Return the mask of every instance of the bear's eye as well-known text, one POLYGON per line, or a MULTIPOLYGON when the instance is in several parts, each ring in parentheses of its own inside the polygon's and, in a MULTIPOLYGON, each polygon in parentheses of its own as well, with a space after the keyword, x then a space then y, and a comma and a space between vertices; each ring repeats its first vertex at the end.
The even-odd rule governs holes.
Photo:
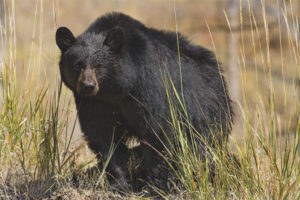
POLYGON ((83 65, 81 64, 78 64, 74 65, 74 67, 75 71, 80 72, 83 70, 83 65))

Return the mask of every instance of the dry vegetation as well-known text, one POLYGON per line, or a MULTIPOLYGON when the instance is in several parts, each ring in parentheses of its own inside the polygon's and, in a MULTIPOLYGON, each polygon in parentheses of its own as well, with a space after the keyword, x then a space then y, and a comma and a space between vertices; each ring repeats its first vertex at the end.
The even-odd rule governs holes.
POLYGON ((238 6, 237 24, 232 24, 228 14, 229 4, 221 0, 184 0, 168 1, 150 0, 146 1, 136 0, 105 0, 101 1, 87 0, 83 1, 77 0, 70 1, 62 0, 4 0, 5 8, 1 16, 0 41, 0 52, 3 56, 0 67, 2 71, 2 81, 0 93, 0 199, 39 199, 43 198, 82 199, 140 199, 139 195, 131 197, 113 193, 109 191, 102 172, 95 173, 93 177, 81 176, 76 186, 70 179, 70 174, 87 168, 95 163, 94 158, 85 145, 76 121, 76 112, 71 94, 60 82, 58 66, 59 52, 55 43, 54 36, 57 26, 67 26, 76 34, 81 34, 94 19, 107 12, 120 11, 126 13, 155 28, 174 30, 176 23, 179 31, 188 36, 192 41, 216 52, 216 56, 223 64, 227 81, 231 82, 236 77, 239 81, 239 96, 235 104, 236 113, 234 130, 230 140, 229 147, 241 161, 240 169, 222 155, 222 149, 214 155, 217 163, 217 175, 215 185, 211 185, 203 170, 199 169, 200 164, 191 159, 183 164, 188 170, 179 172, 181 184, 178 194, 164 197, 168 199, 300 199, 300 152, 299 148, 300 124, 300 67, 299 24, 300 3, 295 0, 237 0, 238 6), (235 58, 239 74, 234 78, 230 73, 228 43, 233 34, 237 41, 235 58), (199 180, 192 179, 190 175, 195 173, 199 174, 199 180), (176 21, 174 16, 176 10, 176 21))

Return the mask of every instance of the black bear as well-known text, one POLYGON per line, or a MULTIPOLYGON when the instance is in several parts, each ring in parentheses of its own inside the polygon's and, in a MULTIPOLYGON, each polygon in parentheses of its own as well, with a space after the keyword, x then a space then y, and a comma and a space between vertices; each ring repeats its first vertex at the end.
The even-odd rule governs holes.
MULTIPOLYGON (((213 137, 224 143, 230 132, 232 113, 231 103, 219 64, 216 60, 214 54, 206 49, 191 43, 179 33, 163 31, 147 27, 140 22, 122 13, 110 13, 99 18, 83 33, 75 38, 70 30, 64 26, 57 29, 56 36, 56 42, 61 51, 61 58, 59 64, 61 77, 65 85, 73 91, 81 127, 89 146, 97 155, 100 167, 107 158, 110 146, 114 145, 115 149, 105 170, 120 187, 127 189, 131 187, 140 190, 147 183, 166 191, 168 179, 171 175, 170 169, 161 155, 168 157, 165 150, 171 143, 175 144, 174 130, 171 125, 170 106, 170 98, 183 100, 185 109, 176 109, 187 111, 190 125, 200 136, 210 142, 213 137), (136 175, 137 184, 133 185, 129 181, 128 162, 130 151, 123 140, 129 137, 137 138, 140 142, 140 146, 136 147, 142 163, 136 175), (167 94, 166 89, 167 85, 174 90, 167 94)), ((200 156, 206 153, 204 149, 198 151, 200 156)))

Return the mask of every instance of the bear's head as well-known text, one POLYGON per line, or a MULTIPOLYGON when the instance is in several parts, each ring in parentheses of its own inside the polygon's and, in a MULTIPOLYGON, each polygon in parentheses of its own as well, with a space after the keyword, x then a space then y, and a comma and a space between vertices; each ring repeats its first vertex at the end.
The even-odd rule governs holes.
POLYGON ((56 37, 56 42, 61 51, 61 59, 59 64, 60 68, 61 77, 66 86, 70 88, 75 93, 81 96, 90 96, 88 97, 97 96, 103 89, 106 90, 113 87, 114 80, 118 73, 120 52, 124 42, 124 33, 123 29, 119 27, 115 27, 108 31, 98 34, 90 32, 86 32, 76 38, 68 28, 64 27, 57 28, 56 37))

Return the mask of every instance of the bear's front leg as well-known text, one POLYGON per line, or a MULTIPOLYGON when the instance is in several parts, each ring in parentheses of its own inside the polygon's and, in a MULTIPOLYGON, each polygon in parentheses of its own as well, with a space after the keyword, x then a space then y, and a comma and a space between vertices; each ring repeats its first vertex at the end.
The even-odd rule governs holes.
POLYGON ((163 154, 163 148, 158 148, 157 146, 155 147, 148 143, 144 143, 142 142, 140 148, 139 146, 139 151, 140 151, 144 158, 144 160, 143 165, 139 172, 137 176, 137 185, 136 183, 137 190, 145 190, 152 195, 157 194, 156 190, 158 191, 162 190, 163 191, 168 191, 168 185, 167 187, 168 179, 170 176, 171 169, 168 165, 167 160, 166 162, 167 156, 163 154))
POLYGON ((105 169, 109 183, 110 183, 111 187, 117 190, 122 191, 129 191, 130 187, 129 188, 128 174, 127 165, 127 161, 129 158, 129 151, 125 145, 121 143, 117 144, 114 143, 113 145, 117 145, 113 151, 114 152, 109 152, 110 147, 106 145, 103 145, 104 148, 99 149, 99 145, 92 146, 94 145, 90 144, 89 146, 94 152, 97 147, 97 152, 98 165, 101 170, 103 170, 105 166, 106 167, 105 169), (111 157, 109 158, 109 153, 112 153, 111 157))
POLYGON ((130 154, 128 149, 124 144, 120 143, 119 143, 113 153, 106 170, 110 184, 114 189, 125 191, 129 191, 130 187, 129 186, 128 171, 127 164, 129 157, 130 154))

